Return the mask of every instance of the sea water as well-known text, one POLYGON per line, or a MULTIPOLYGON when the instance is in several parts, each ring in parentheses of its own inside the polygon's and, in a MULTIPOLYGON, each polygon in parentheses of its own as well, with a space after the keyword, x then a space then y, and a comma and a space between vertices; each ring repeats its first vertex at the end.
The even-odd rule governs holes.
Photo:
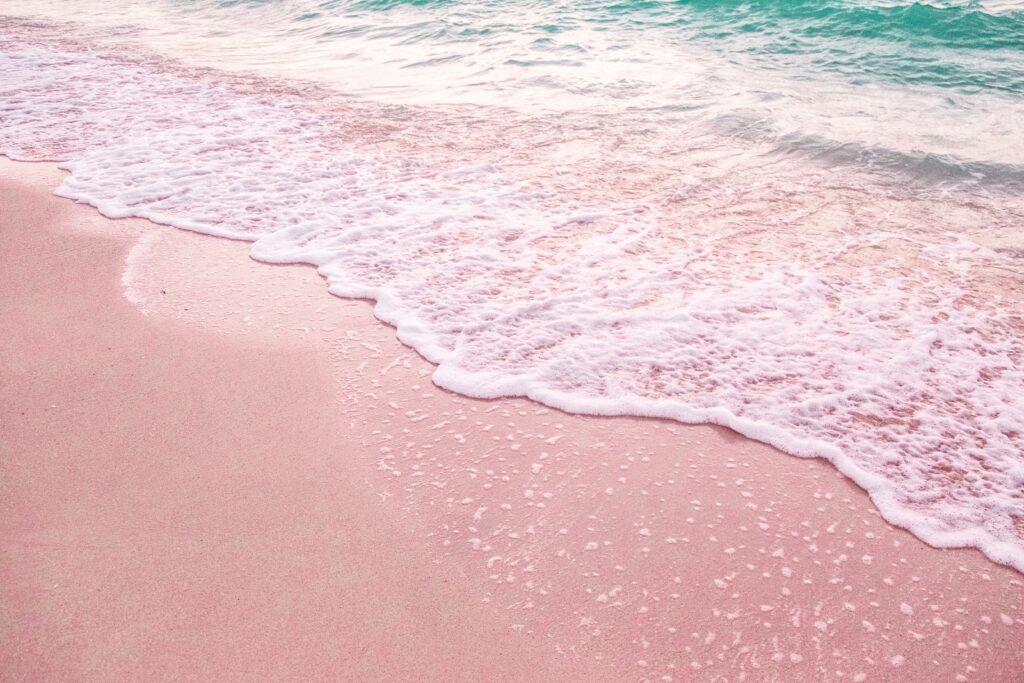
POLYGON ((824 456, 868 491, 885 517, 936 546, 972 546, 1024 572, 1024 5, 1014 1, 911 3, 846 0, 639 2, 312 0, 126 3, 116 9, 88 0, 53 3, 0 1, 0 152, 19 160, 58 160, 71 172, 57 193, 91 204, 110 217, 137 216, 203 233, 248 240, 259 261, 313 263, 336 295, 374 299, 378 316, 436 366, 437 384, 472 397, 523 396, 572 412, 644 415, 723 425, 799 456, 824 456))

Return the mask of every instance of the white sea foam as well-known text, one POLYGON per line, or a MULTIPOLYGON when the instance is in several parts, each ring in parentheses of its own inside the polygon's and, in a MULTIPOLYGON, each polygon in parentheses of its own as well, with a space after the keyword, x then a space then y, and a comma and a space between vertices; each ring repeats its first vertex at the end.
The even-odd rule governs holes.
MULTIPOLYGON (((968 229, 984 221, 987 235, 1011 233, 1020 204, 978 196, 937 195, 924 201, 857 171, 816 167, 799 159, 767 159, 750 150, 659 138, 606 159, 590 153, 481 149, 440 128, 427 129, 415 120, 446 121, 444 113, 379 109, 387 134, 360 128, 337 102, 317 103, 282 89, 278 92, 156 62, 27 39, 23 32, 0 41, 0 152, 22 159, 62 159, 70 174, 57 193, 94 205, 108 217, 137 216, 195 231, 253 241, 252 256, 267 261, 315 264, 335 295, 376 299, 376 315, 397 327, 399 337, 437 365, 436 383, 477 398, 522 395, 571 412, 644 415, 723 425, 799 456, 825 456, 870 493, 885 516, 936 546, 978 546, 995 560, 1024 571, 1024 394, 1024 324, 1016 298, 1001 298, 1001 287, 1020 278, 1018 263, 968 229)), ((470 128, 480 140, 543 137, 554 122, 505 122, 502 112, 476 112, 470 128)))
MULTIPOLYGON (((1024 165, 1024 146, 1003 141, 1024 138, 1024 105, 1016 95, 975 91, 970 97, 952 96, 947 88, 907 88, 874 80, 854 86, 848 78, 793 79, 790 72, 764 68, 764 64, 733 49, 725 56, 696 43, 678 26, 647 25, 641 30, 608 30, 608 24, 576 20, 571 3, 479 3, 439 14, 431 3, 392 3, 387 13, 343 1, 317 10, 315 25, 293 20, 317 4, 296 0, 269 3, 177 2, 104 3, 97 0, 22 0, 4 13, 61 21, 73 16, 78 31, 154 47, 195 65, 313 80, 377 100, 424 104, 468 103, 566 109, 600 106, 609 100, 674 116, 685 110, 696 116, 724 118, 728 125, 776 136, 809 136, 921 155, 946 155, 1024 165), (543 25, 559 28, 556 34, 541 31, 543 25), (471 41, 457 35, 471 30, 471 41)), ((989 5, 1020 6, 1021 0, 970 3, 976 9, 989 5)), ((967 48, 956 57, 972 61, 978 57, 967 48)), ((895 0, 881 5, 907 5, 910 0, 895 0)), ((776 67, 787 60, 771 59, 776 67)))
POLYGON ((141 265, 152 250, 156 242, 161 239, 161 230, 152 230, 139 237, 126 255, 124 268, 121 280, 122 290, 126 299, 137 306, 144 314, 148 314, 146 307, 146 298, 138 285, 138 281, 141 275, 141 265))

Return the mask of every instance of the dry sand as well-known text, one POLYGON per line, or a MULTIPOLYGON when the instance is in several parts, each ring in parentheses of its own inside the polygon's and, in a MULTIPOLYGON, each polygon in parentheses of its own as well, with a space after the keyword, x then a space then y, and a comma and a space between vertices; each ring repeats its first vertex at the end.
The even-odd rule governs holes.
POLYGON ((1024 681, 1024 577, 969 550, 935 550, 881 520, 867 496, 821 461, 796 459, 723 430, 646 419, 575 417, 523 400, 475 401, 444 392, 430 384, 431 367, 372 318, 368 304, 331 298, 312 268, 255 264, 241 245, 130 220, 112 221, 50 193, 62 177, 54 165, 0 162, 0 651, 4 680, 545 680, 1024 681))

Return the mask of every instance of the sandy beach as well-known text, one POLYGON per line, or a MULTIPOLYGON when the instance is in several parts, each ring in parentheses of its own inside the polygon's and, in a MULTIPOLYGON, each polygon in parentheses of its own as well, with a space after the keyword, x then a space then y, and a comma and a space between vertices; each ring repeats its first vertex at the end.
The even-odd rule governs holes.
POLYGON ((108 221, 91 208, 51 195, 63 176, 55 165, 1 161, 0 166, 0 502, 0 668, 11 681, 313 680, 1024 681, 1024 577, 972 550, 937 550, 882 520, 867 495, 822 461, 795 458, 720 428, 647 419, 574 416, 520 399, 477 401, 439 390, 429 380, 433 368, 373 317, 369 303, 330 297, 312 267, 266 265, 250 260, 244 243, 201 236, 137 220, 108 221))

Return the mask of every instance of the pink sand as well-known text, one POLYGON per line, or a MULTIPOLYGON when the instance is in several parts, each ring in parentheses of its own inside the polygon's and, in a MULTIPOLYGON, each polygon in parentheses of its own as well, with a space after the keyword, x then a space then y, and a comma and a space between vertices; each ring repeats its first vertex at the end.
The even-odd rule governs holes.
POLYGON ((789 680, 825 681, 1024 680, 1023 577, 973 551, 938 551, 882 521, 865 495, 822 462, 796 459, 718 428, 685 426, 655 419, 573 417, 524 400, 476 401, 443 392, 430 384, 431 367, 371 317, 367 304, 331 298, 312 268, 267 266, 248 260, 245 246, 134 221, 108 221, 89 209, 49 195, 61 176, 53 165, 0 163, 0 436, 0 668, 13 680, 789 680))

